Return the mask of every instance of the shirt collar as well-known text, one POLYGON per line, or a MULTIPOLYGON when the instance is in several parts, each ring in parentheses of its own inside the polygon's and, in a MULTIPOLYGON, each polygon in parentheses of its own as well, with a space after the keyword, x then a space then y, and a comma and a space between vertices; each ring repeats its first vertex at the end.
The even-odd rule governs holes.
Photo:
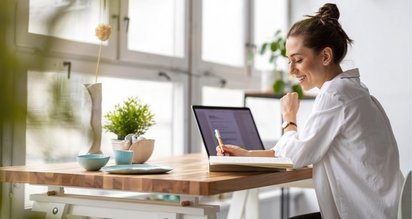
POLYGON ((359 78, 360 76, 358 68, 354 68, 356 69, 351 69, 341 73, 337 76, 341 79, 350 78, 359 78))
POLYGON ((355 69, 352 69, 345 71, 341 73, 331 80, 324 83, 320 89, 321 91, 327 89, 327 88, 331 82, 332 81, 339 79, 357 78, 360 78, 360 76, 358 68, 353 68, 355 69))

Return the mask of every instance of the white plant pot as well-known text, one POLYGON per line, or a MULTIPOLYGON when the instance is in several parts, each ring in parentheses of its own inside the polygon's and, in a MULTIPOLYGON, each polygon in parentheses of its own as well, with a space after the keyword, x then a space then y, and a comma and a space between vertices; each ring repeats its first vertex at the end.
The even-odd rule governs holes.
POLYGON ((113 150, 128 150, 130 145, 129 145, 128 141, 124 140, 122 140, 112 139, 112 146, 113 150))

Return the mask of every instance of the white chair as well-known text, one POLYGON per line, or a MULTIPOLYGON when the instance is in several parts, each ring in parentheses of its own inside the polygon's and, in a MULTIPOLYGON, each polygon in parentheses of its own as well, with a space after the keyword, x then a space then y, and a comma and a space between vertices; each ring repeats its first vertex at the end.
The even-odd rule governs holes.
POLYGON ((412 200, 411 202, 412 197, 411 192, 412 194, 412 171, 409 171, 409 173, 407 175, 403 186, 402 189, 400 197, 398 211, 398 219, 411 219, 412 217, 411 211, 412 205, 412 200))

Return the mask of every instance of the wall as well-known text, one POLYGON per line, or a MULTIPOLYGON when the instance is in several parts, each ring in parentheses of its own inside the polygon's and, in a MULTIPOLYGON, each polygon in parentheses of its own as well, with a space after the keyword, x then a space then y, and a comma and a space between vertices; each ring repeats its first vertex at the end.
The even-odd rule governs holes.
POLYGON ((368 87, 371 94, 378 98, 387 113, 392 125, 398 145, 400 153, 401 168, 404 174, 408 171, 412 169, 411 114, 411 89, 412 59, 411 52, 412 48, 411 43, 412 39, 411 32, 412 27, 411 16, 411 0, 399 0, 395 1, 387 0, 348 0, 342 1, 302 0, 291 0, 291 21, 292 23, 303 18, 303 15, 311 15, 319 9, 324 3, 329 2, 336 3, 340 11, 340 21, 344 29, 350 37, 354 40, 354 44, 348 54, 345 61, 342 65, 344 69, 352 68, 356 67, 360 69, 361 79, 368 87))

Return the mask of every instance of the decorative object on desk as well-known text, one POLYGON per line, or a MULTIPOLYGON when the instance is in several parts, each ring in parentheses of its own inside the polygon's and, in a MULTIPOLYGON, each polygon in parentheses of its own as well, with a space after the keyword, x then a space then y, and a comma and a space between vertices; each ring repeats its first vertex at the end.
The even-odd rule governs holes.
POLYGON ((102 112, 101 114, 102 92, 102 84, 97 82, 99 70, 99 66, 102 46, 103 42, 109 39, 112 31, 112 26, 105 24, 100 24, 95 30, 95 35, 99 38, 100 42, 99 50, 95 74, 95 84, 83 84, 87 90, 90 97, 91 103, 91 108, 90 123, 92 131, 93 141, 91 146, 88 152, 90 154, 101 154, 101 123, 101 118, 102 112))
POLYGON ((173 168, 166 166, 155 165, 147 164, 132 164, 130 165, 119 165, 107 166, 102 168, 102 171, 104 171, 115 174, 145 174, 162 173, 166 173, 172 170, 173 168))
POLYGON ((144 104, 136 97, 130 97, 121 104, 115 105, 115 110, 111 111, 104 115, 104 117, 109 122, 103 126, 104 129, 117 135, 118 140, 123 140, 128 134, 132 133, 135 135, 140 136, 144 134, 151 126, 155 124, 153 119, 154 115, 152 114, 148 105, 144 104))
POLYGON ((134 151, 133 158, 132 162, 135 163, 140 164, 145 162, 149 159, 153 152, 154 148, 154 139, 141 139, 131 144, 131 145, 129 149, 130 150, 134 151))
POLYGON ((114 156, 116 164, 120 165, 131 164, 132 162, 133 155, 133 151, 129 150, 114 150, 114 156))
POLYGON ((123 139, 123 140, 116 139, 112 139, 112 149, 115 150, 128 150, 130 146, 130 145, 129 141, 123 139))
POLYGON ((101 118, 102 112, 101 114, 102 92, 102 84, 100 83, 95 83, 93 84, 84 84, 84 85, 88 92, 88 94, 90 98, 91 103, 91 107, 90 124, 92 132, 92 140, 93 138, 92 144, 88 152, 90 154, 101 154, 101 133, 102 129, 101 124, 101 118))
POLYGON ((95 83, 97 83, 97 79, 98 77, 100 60, 102 47, 103 42, 109 39, 112 32, 112 28, 110 25, 106 24, 100 24, 98 25, 100 26, 96 27, 95 32, 96 36, 99 38, 100 42, 99 50, 96 67, 95 78, 95 83))
POLYGON ((110 158, 110 156, 103 154, 84 154, 86 155, 81 155, 77 156, 77 160, 80 165, 85 169, 89 171, 97 171, 107 164, 110 158))
POLYGON ((108 122, 109 123, 103 126, 104 129, 117 135, 118 138, 113 147, 115 149, 133 150, 134 154, 132 163, 142 163, 148 160, 153 151, 154 143, 154 139, 146 139, 142 136, 155 123, 153 119, 154 116, 151 112, 148 105, 142 104, 137 97, 130 97, 121 104, 123 105, 117 104, 114 110, 104 115, 108 122), (124 140, 124 142, 117 142, 120 140, 124 140))

